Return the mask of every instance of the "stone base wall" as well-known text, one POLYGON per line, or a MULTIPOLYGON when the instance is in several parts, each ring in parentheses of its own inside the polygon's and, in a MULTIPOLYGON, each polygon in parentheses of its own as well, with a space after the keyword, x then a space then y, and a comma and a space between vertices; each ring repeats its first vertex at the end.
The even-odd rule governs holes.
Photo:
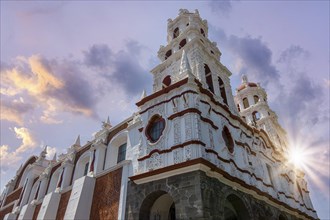
POLYGON ((278 209, 270 205, 263 201, 259 200, 248 194, 234 189, 215 178, 208 177, 203 171, 195 171, 194 172, 186 173, 138 185, 131 181, 129 181, 128 185, 126 209, 126 215, 125 219, 134 220, 150 219, 149 212, 154 202, 162 195, 168 193, 172 198, 175 204, 176 220, 184 220, 188 219, 201 220, 220 220, 225 219, 225 206, 227 198, 236 198, 232 202, 236 208, 244 210, 244 215, 240 214, 239 219, 246 220, 279 220, 281 214, 281 219, 292 220, 299 219, 289 214, 282 212, 278 209))
POLYGON ((138 185, 131 181, 129 181, 128 185, 126 209, 126 219, 130 220, 145 219, 150 219, 148 211, 159 196, 168 193, 172 198, 175 204, 176 215, 176 219, 192 219, 197 220, 204 219, 201 189, 200 172, 192 172, 163 179, 143 184, 138 185))

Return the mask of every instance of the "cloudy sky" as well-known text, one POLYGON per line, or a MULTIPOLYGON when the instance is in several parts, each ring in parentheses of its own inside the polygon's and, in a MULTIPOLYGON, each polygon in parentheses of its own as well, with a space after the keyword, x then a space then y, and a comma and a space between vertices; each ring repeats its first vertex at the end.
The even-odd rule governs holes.
POLYGON ((198 9, 203 19, 207 19, 209 26, 209 38, 217 43, 222 55, 222 61, 233 73, 231 80, 233 91, 240 83, 240 75, 247 74, 250 81, 260 82, 262 86, 266 88, 271 107, 278 113, 281 123, 287 131, 291 144, 302 149, 306 156, 305 169, 314 205, 321 219, 329 219, 329 91, 330 87, 329 74, 329 1, 250 1, 178 2, 166 1, 154 3, 149 1, 119 2, 101 1, 43 2, 1 1, 1 141, 0 145, 1 173, 1 190, 9 179, 13 177, 17 168, 32 154, 38 155, 44 145, 48 145, 49 157, 64 152, 80 134, 82 143, 92 139, 92 134, 101 128, 101 122, 109 116, 113 125, 128 117, 137 110, 135 104, 144 89, 150 94, 152 87, 150 70, 159 63, 157 52, 160 46, 166 43, 167 19, 176 17, 180 8, 185 8, 191 11, 198 9))

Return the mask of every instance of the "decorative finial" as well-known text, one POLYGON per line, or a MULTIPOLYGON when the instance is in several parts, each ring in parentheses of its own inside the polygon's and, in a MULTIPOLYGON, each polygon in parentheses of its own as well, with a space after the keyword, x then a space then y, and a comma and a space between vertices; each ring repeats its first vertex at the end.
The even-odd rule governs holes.
POLYGON ((188 75, 189 73, 192 74, 191 69, 188 58, 186 54, 185 50, 183 50, 182 55, 181 61, 180 70, 179 74, 182 74, 187 72, 188 75))
POLYGON ((104 122, 103 123, 102 127, 105 128, 111 128, 112 126, 110 122, 109 116, 108 116, 106 121, 104 122))
POLYGON ((39 158, 38 156, 37 162, 39 162, 45 159, 47 154, 47 147, 49 146, 45 145, 43 149, 40 153, 39 158))
POLYGON ((52 162, 56 162, 57 160, 56 161, 57 155, 56 151, 53 157, 52 162))
POLYGON ((144 89, 141 96, 140 100, 144 99, 147 95, 146 96, 146 92, 145 89, 144 89))
POLYGON ((80 136, 79 134, 74 144, 75 146, 80 147, 81 146, 80 143, 80 136))
POLYGON ((248 79, 246 75, 242 75, 242 83, 247 83, 248 81, 248 79))

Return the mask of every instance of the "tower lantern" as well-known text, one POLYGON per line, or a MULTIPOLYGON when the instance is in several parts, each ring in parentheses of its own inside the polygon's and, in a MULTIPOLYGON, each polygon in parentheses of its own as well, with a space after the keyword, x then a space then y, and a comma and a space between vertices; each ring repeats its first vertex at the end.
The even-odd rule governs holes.
POLYGON ((236 90, 235 103, 240 115, 245 122, 251 126, 264 130, 279 150, 285 150, 287 147, 287 139, 285 130, 282 128, 278 122, 278 117, 275 112, 271 110, 267 102, 267 94, 263 88, 261 87, 259 83, 249 82, 247 76, 243 74, 242 79, 242 83, 236 90))

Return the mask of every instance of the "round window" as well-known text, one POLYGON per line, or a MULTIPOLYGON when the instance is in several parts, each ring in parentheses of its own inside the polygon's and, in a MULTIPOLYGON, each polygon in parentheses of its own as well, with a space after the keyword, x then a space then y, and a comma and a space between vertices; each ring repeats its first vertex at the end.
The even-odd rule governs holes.
POLYGON ((147 126, 146 131, 146 135, 149 141, 153 143, 157 142, 161 136, 163 131, 165 127, 165 121, 161 116, 157 115, 156 115, 152 117, 147 126))

